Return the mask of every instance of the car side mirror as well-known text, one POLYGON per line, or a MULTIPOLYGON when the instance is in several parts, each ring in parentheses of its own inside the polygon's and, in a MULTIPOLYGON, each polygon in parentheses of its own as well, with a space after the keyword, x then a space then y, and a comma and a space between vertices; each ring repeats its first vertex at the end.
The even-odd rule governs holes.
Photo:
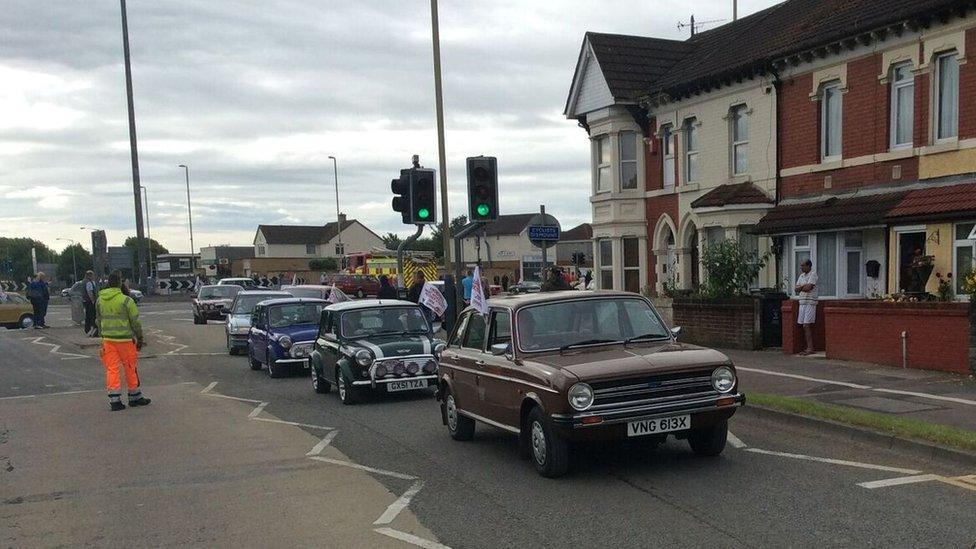
POLYGON ((436 333, 441 330, 442 326, 442 322, 433 322, 432 325, 432 333, 436 333))
POLYGON ((678 339, 683 329, 679 326, 675 327, 672 327, 670 331, 672 335, 672 337, 676 340, 678 339))
POLYGON ((504 355, 509 354, 511 349, 511 345, 506 343, 498 344, 491 345, 490 349, 490 353, 494 356, 500 356, 504 355))

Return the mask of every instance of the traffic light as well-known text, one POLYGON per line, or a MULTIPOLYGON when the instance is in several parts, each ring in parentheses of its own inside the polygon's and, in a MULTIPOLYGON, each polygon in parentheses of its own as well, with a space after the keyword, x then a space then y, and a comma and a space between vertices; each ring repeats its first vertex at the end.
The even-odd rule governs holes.
POLYGON ((497 161, 495 157, 480 156, 467 158, 467 170, 469 213, 469 221, 474 222, 482 222, 498 220, 497 161))
POLYGON ((411 224, 437 224, 437 206, 435 186, 435 171, 431 169, 415 168, 410 170, 411 204, 411 224))
POLYGON ((394 211, 401 213, 402 221, 405 224, 410 224, 410 219, 411 205, 410 192, 412 188, 410 184, 410 169, 403 169, 400 173, 400 178, 391 180, 391 189, 395 196, 392 200, 392 207, 394 211))

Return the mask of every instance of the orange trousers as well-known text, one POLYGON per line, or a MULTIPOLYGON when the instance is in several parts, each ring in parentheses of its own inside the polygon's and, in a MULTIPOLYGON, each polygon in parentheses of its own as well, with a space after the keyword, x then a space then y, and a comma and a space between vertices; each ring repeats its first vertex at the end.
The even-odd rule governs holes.
POLYGON ((131 396, 140 392, 137 371, 138 349, 133 341, 120 342, 104 340, 101 352, 101 358, 106 370, 106 387, 110 396, 121 394, 121 388, 120 365, 124 370, 128 392, 131 396))

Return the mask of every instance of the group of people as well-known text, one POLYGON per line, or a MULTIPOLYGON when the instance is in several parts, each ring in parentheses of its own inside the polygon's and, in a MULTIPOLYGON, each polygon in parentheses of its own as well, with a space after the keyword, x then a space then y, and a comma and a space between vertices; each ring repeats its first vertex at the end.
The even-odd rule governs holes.
POLYGON ((50 287, 44 272, 38 272, 36 276, 28 277, 26 296, 33 309, 34 329, 48 329, 45 318, 50 300, 50 287))

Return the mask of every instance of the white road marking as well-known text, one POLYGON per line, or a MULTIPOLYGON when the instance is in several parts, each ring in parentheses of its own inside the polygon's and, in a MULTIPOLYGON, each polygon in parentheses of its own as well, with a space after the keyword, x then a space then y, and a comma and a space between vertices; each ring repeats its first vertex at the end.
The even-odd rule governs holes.
POLYGON ((421 538, 412 534, 389 528, 384 527, 373 530, 376 532, 425 549, 451 549, 450 547, 442 544, 421 538))
POLYGON ((338 431, 334 430, 326 434, 306 455, 307 456, 312 456, 320 454, 327 446, 329 446, 338 433, 338 431))
POLYGON ((206 394, 210 392, 218 383, 217 381, 213 381, 206 387, 201 391, 201 394, 206 394))
POLYGON ((270 402, 262 402, 257 406, 249 413, 248 418, 253 419, 257 417, 270 402))
POLYGON ((859 483, 858 486, 869 489, 873 489, 892 486, 939 480, 941 476, 933 474, 921 474, 923 475, 906 476, 859 483))
POLYGON ((43 342, 41 340, 45 339, 45 336, 40 336, 38 337, 34 337, 22 338, 23 341, 29 341, 33 344, 50 347, 49 353, 57 355, 61 357, 61 360, 71 360, 76 359, 95 358, 89 355, 70 353, 60 351, 61 345, 43 342))
POLYGON ((422 488, 424 484, 422 480, 418 480, 413 483, 409 489, 405 492, 385 510, 383 514, 372 524, 377 525, 385 525, 390 523, 397 517, 399 513, 409 505, 412 499, 422 488))
POLYGON ((313 456, 308 459, 329 463, 336 465, 344 466, 372 473, 404 480, 417 480, 417 477, 396 472, 374 468, 346 461, 318 456, 313 456))
POLYGON ((727 442, 733 446, 734 448, 741 449, 746 447, 746 444, 732 433, 731 431, 727 431, 727 442))
POLYGON ((897 394, 933 400, 944 401, 976 406, 976 400, 972 400, 925 393, 873 387, 865 385, 811 377, 796 374, 792 374, 745 367, 737 367, 738 370, 775 376, 792 378, 802 380, 866 390, 891 394, 897 394))
POLYGON ((756 453, 790 458, 818 462, 868 469, 886 471, 911 475, 918 474, 922 471, 879 465, 828 458, 824 458, 806 455, 772 451, 755 448, 749 448, 744 451, 756 453))
MULTIPOLYGON (((289 425, 294 426, 305 427, 324 430, 333 430, 333 427, 302 423, 269 418, 253 417, 252 420, 259 421, 289 425)), ((250 401, 254 403, 259 401, 250 401)))
POLYGON ((59 392, 43 394, 20 395, 16 396, 0 397, 0 400, 6 400, 21 399, 54 396, 77 394, 96 392, 102 392, 102 389, 93 389, 91 390, 80 390, 59 392))
MULTIPOLYGON (((246 402, 257 404, 259 404, 263 401, 252 399, 248 399, 244 398, 225 395, 214 393, 205 393, 204 396, 208 396, 212 397, 223 398, 237 401, 246 402)), ((263 419, 261 418, 252 418, 255 419, 263 419)))

